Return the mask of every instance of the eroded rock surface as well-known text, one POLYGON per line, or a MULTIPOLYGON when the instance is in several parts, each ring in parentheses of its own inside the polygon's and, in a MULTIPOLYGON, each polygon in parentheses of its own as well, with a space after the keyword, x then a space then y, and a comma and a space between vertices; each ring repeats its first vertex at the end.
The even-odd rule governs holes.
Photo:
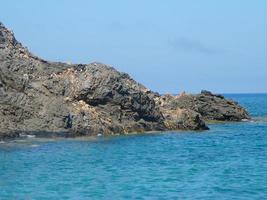
POLYGON ((138 132, 182 129, 187 130, 200 130, 207 129, 204 119, 239 121, 244 118, 248 118, 247 112, 233 101, 226 100, 221 96, 215 95, 205 92, 195 96, 190 95, 174 96, 169 95, 161 96, 133 80, 129 75, 117 71, 113 68, 100 63, 70 65, 65 63, 49 62, 37 57, 32 54, 16 40, 12 32, 6 28, 0 22, 0 138, 14 137, 25 132, 31 132, 37 135, 44 136, 48 135, 67 136, 109 134, 124 134, 132 132, 138 132))
POLYGON ((166 110, 175 109, 184 109, 193 111, 200 114, 205 121, 241 121, 244 119, 250 119, 248 112, 241 106, 236 102, 232 100, 227 99, 221 95, 213 94, 208 91, 202 91, 201 93, 196 95, 188 94, 183 93, 183 94, 175 96, 171 95, 164 95, 159 98, 164 102, 162 107, 170 107, 166 110))

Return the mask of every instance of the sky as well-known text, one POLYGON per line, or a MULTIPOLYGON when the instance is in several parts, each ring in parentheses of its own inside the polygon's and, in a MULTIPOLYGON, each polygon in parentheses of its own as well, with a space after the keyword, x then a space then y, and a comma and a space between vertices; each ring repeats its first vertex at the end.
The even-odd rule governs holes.
POLYGON ((25 45, 34 54, 48 60, 77 63, 90 63, 96 61, 110 65, 121 71, 128 73, 136 80, 151 89, 160 93, 179 93, 183 91, 196 93, 204 89, 219 93, 267 93, 267 0, 226 0, 222 1, 206 0, 117 0, 48 0, 44 1, 28 0, 7 0, 1 2, 0 13, 0 21, 13 31, 17 39, 25 45))

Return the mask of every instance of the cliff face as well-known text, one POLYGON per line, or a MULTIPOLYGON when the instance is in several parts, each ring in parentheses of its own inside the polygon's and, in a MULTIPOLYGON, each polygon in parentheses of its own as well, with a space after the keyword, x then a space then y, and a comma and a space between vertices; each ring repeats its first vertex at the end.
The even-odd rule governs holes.
POLYGON ((246 111, 235 103, 229 100, 221 101, 214 101, 217 97, 211 94, 207 95, 203 94, 194 97, 189 95, 187 99, 182 99, 172 96, 161 96, 133 80, 127 74, 118 72, 113 68, 100 63, 69 65, 64 63, 48 62, 33 55, 15 39, 14 34, 0 23, 0 137, 13 137, 25 132, 31 132, 37 135, 48 136, 49 134, 61 136, 91 135, 104 134, 120 134, 132 132, 142 132, 147 131, 185 129, 196 130, 207 129, 202 116, 206 119, 216 116, 215 120, 240 120, 248 117, 246 111), (226 104, 230 109, 226 111, 216 107, 225 107, 226 104), (214 105, 212 109, 205 104, 214 105), (228 116, 223 113, 230 113, 228 116), (186 106, 182 106, 184 101, 186 106))

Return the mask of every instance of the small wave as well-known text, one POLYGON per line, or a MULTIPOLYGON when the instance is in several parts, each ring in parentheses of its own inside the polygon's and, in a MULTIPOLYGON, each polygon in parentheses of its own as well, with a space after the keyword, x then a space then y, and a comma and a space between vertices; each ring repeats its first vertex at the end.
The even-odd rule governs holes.
POLYGON ((18 135, 22 138, 35 138, 37 136, 28 134, 22 133, 21 133, 18 135))
POLYGON ((34 144, 32 145, 30 146, 34 148, 41 146, 39 145, 34 144))
POLYGON ((0 144, 5 144, 5 142, 4 141, 0 141, 0 144))
POLYGON ((264 117, 253 117, 253 118, 248 121, 254 123, 261 122, 267 122, 267 117, 263 116, 264 117))
POLYGON ((35 138, 37 136, 33 135, 27 135, 26 134, 27 138, 35 138))
POLYGON ((19 136, 22 137, 26 137, 27 135, 23 133, 20 133, 19 136))

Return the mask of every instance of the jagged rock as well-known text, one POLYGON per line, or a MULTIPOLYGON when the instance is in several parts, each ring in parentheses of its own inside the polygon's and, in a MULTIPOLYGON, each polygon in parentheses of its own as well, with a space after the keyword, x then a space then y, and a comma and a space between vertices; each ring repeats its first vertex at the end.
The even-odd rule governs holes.
MULTIPOLYGON (((219 119, 221 113, 228 113, 227 120, 234 120, 239 119, 235 112, 241 112, 241 108, 232 102, 211 94, 201 94, 197 96, 187 96, 184 100, 180 97, 169 96, 168 100, 133 80, 129 75, 117 71, 113 68, 100 63, 85 64, 70 64, 55 62, 48 62, 33 55, 15 39, 14 34, 0 23, 0 138, 14 137, 26 132, 30 132, 39 136, 70 136, 108 134, 125 134, 131 132, 140 132, 156 130, 170 130, 183 129, 198 130, 207 128, 202 117, 207 118, 214 116, 219 119), (212 104, 213 110, 206 109, 206 104, 212 104), (181 106, 185 100, 186 106, 181 106), (228 108, 222 109, 226 104, 228 108), (223 111, 216 113, 216 110, 223 111)), ((242 118, 246 118, 245 112, 242 118)))
POLYGON ((202 91, 201 93, 196 95, 187 94, 177 95, 179 96, 165 95, 160 98, 163 102, 163 107, 166 103, 170 109, 185 109, 192 110, 198 113, 202 116, 204 120, 209 121, 240 121, 244 119, 250 119, 249 115, 246 110, 242 107, 236 102, 225 98, 221 95, 213 94, 208 91, 202 91))
POLYGON ((2 133, 11 133, 19 131, 49 132, 54 132, 58 135, 70 132, 74 135, 96 135, 100 133, 106 134, 136 132, 141 132, 153 130, 165 130, 163 117, 153 99, 154 93, 132 79, 127 74, 118 72, 113 68, 100 63, 94 63, 87 65, 72 65, 60 63, 47 62, 33 55, 16 40, 10 31, 0 24, 0 39, 1 43, 0 48, 0 116, 1 122, 0 129, 2 133))
POLYGON ((175 130, 179 129, 186 130, 204 130, 208 129, 201 115, 197 112, 189 108, 183 108, 176 105, 176 102, 179 97, 168 94, 159 97, 155 97, 155 100, 162 113, 164 117, 164 122, 166 127, 171 130, 175 130))

